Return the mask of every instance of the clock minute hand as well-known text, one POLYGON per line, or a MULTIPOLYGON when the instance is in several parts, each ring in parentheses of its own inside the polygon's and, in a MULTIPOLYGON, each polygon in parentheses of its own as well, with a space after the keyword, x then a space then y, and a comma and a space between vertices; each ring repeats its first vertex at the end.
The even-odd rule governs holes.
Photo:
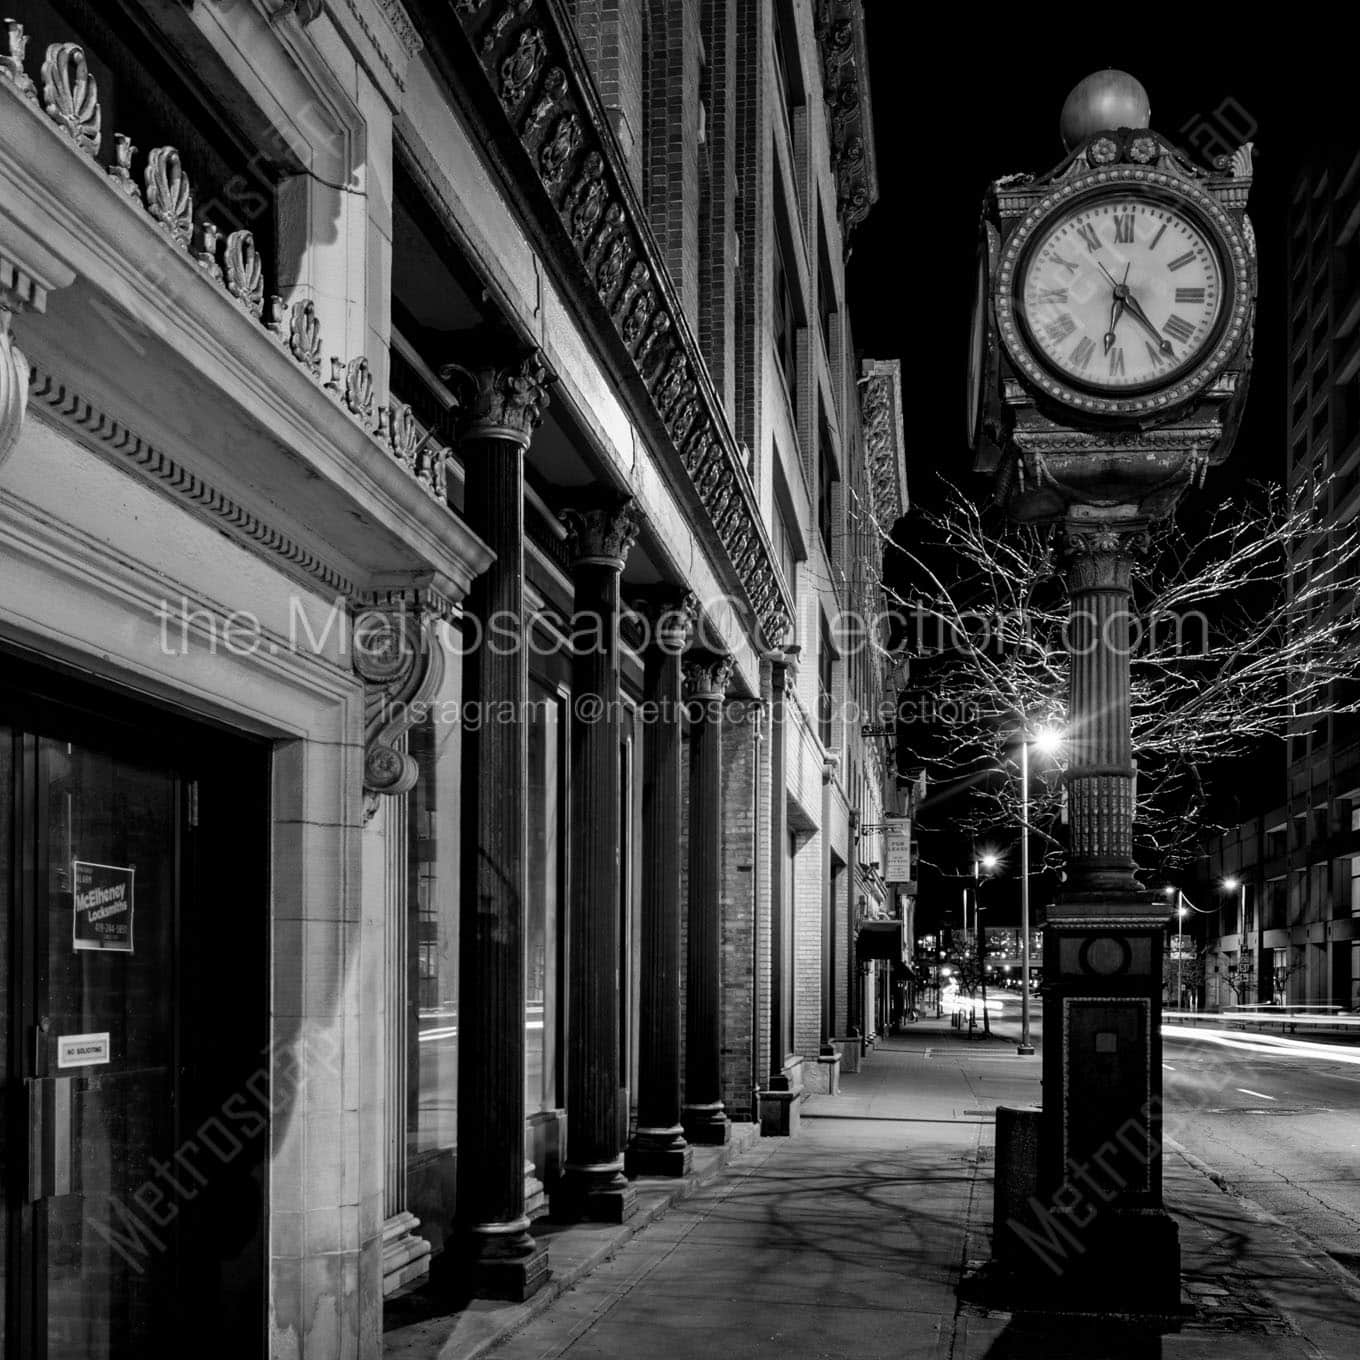
POLYGON ((1126 299, 1126 306, 1129 313, 1155 338, 1162 353, 1169 355, 1173 354, 1173 347, 1170 341, 1162 335, 1148 317, 1141 305, 1133 295, 1129 294, 1126 299))

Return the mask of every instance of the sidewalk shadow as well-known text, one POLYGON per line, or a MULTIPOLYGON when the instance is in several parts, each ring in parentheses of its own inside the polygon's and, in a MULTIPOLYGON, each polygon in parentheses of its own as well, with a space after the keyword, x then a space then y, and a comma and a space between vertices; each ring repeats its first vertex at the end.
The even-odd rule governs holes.
POLYGON ((1162 1337, 1169 1328, 1132 1319, 1077 1317, 1054 1315, 1017 1315, 1011 1320, 985 1353, 985 1360, 1160 1360, 1163 1354, 1162 1337))

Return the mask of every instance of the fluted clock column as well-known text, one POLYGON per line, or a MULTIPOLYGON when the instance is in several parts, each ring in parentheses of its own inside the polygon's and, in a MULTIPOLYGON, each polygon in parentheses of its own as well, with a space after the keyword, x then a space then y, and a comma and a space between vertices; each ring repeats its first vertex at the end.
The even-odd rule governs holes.
POLYGON ((1133 560, 1146 543, 1146 526, 1140 522, 1067 521, 1070 674, 1068 799, 1071 840, 1066 864, 1071 891, 1098 890, 1136 890, 1132 837, 1134 772, 1130 728, 1130 635, 1133 560))
POLYGON ((463 770, 459 995, 457 1228, 465 1279, 457 1282, 478 1296, 521 1300, 533 1294, 549 1277, 547 1252, 530 1235, 524 1192, 525 1092, 525 970, 527 735, 524 716, 528 687, 526 647, 484 644, 493 619, 501 635, 509 619, 523 642, 524 603, 523 457, 547 401, 547 373, 536 355, 509 365, 471 370, 451 364, 441 372, 461 397, 460 447, 465 471, 464 517, 496 555, 490 567, 473 582, 464 606, 470 628, 480 630, 481 643, 471 646, 464 662, 464 707, 469 714, 495 714, 497 721, 467 721, 463 731, 463 770))
POLYGON ((638 1126, 627 1156, 629 1175, 688 1175, 693 1155, 682 1128, 680 1044, 681 913, 682 657, 692 635, 697 611, 693 595, 654 599, 649 613, 650 641, 644 656, 644 716, 640 1016, 638 1126))
POLYGON ((620 1130, 620 790, 619 581, 626 557, 638 533, 638 517, 630 501, 613 507, 564 512, 574 554, 574 614, 572 672, 574 720, 572 726, 568 1014, 567 1159, 562 1184, 554 1199, 555 1212, 620 1223, 636 1210, 636 1193, 626 1180, 620 1130))
POLYGON ((1165 902, 1136 883, 1133 847, 1134 781, 1130 721, 1130 662, 1133 569, 1147 539, 1145 523, 1099 507, 1074 507, 1064 524, 1070 604, 1069 638, 1068 793, 1070 844, 1064 890, 1048 910, 1044 948, 1044 1085, 1041 1192, 1058 1237, 1081 1247, 1065 1265, 1061 1285, 1039 1270, 1040 1284, 1099 1307, 1128 1303, 1127 1260, 1141 1261, 1137 1287, 1143 1306, 1173 1309, 1180 1298, 1177 1223, 1163 1210, 1161 1152, 1162 1113, 1161 1004, 1165 902))
POLYGON ((730 1136, 730 1122, 723 1107, 721 1077, 721 962, 720 913, 722 836, 722 727, 726 691, 734 663, 730 656, 697 659, 684 669, 691 725, 691 765, 689 791, 689 904, 687 957, 685 1082, 682 1121, 687 1140, 695 1144, 724 1144, 730 1136))

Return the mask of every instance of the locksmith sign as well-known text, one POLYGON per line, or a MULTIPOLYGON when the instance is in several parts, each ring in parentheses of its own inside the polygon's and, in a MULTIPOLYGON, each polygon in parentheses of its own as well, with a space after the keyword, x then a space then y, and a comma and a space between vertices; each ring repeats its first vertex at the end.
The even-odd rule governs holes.
POLYGON ((76 860, 73 864, 73 948, 78 951, 98 950, 133 953, 134 866, 113 866, 76 860))

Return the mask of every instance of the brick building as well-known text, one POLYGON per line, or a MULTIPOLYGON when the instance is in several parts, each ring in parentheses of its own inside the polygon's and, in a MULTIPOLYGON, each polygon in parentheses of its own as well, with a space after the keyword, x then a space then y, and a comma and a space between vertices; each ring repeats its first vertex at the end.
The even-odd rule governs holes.
MULTIPOLYGON (((1208 1004, 1279 1002, 1360 1007, 1360 721, 1350 713, 1297 722, 1288 734, 1283 782, 1260 801, 1269 807, 1208 844, 1205 891, 1217 899, 1216 919, 1208 925, 1205 985, 1208 1004), (1222 890, 1225 878, 1237 881, 1237 889, 1222 890)), ((1288 478, 1291 488, 1306 487, 1316 508, 1320 537, 1352 525, 1360 509, 1360 153, 1336 150, 1304 171, 1295 185, 1288 218, 1288 478)), ((1290 562, 1291 591, 1304 587, 1312 546, 1290 562)), ((1334 596, 1318 608, 1351 609, 1354 602, 1334 596)))
POLYGON ((886 662, 876 634, 845 619, 879 614, 882 542, 907 503, 899 370, 856 355, 843 286, 848 238, 877 193, 862 10, 857 0, 113 0, 14 0, 0 75, 0 774, 0 1086, 22 1164, 1 1185, 4 1355, 160 1354, 191 1324, 205 1354, 293 1357, 379 1356, 385 1297, 421 1287, 437 1298, 530 1295, 552 1267, 533 1225, 542 1214, 627 1218, 635 1173, 680 1174, 693 1143, 725 1141, 735 1119, 788 1130, 802 1092, 834 1081, 838 1042, 882 1028, 892 957, 863 943, 905 910, 883 881, 882 829, 894 794, 883 741, 886 662))

